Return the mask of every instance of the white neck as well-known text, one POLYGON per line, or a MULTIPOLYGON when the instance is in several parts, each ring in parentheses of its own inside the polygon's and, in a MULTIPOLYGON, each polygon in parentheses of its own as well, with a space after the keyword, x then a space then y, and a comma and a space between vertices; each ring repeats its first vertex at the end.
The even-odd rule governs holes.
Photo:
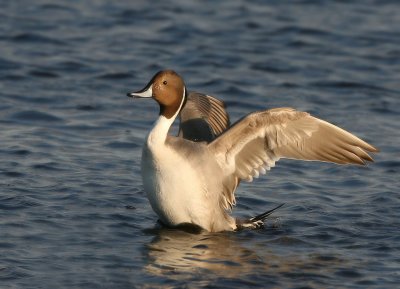
POLYGON ((184 102, 185 96, 185 88, 184 88, 182 100, 178 110, 177 111, 172 117, 168 119, 168 118, 163 115, 159 115, 159 116, 154 125, 147 138, 147 142, 150 144, 161 144, 165 143, 166 137, 167 139, 168 132, 174 121, 178 115, 182 106, 184 102))
POLYGON ((168 132, 172 124, 175 119, 175 117, 168 119, 164 116, 160 115, 158 119, 156 121, 154 125, 147 138, 148 143, 153 144, 160 144, 164 143, 168 134, 168 132))

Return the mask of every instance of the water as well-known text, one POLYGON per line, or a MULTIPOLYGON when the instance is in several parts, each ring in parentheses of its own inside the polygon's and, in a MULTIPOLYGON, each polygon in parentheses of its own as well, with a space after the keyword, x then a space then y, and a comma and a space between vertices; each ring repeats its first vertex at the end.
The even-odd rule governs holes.
POLYGON ((0 288, 169 288, 173 287, 208 288, 236 288, 253 287, 278 288, 396 288, 400 282, 400 178, 399 123, 400 101, 400 4, 396 1, 229 1, 223 3, 176 1, 156 4, 151 1, 1 1, 0 6, 0 208, 0 288), (157 114, 156 103, 127 99, 125 92, 143 87, 155 72, 170 67, 183 75, 189 88, 217 96, 227 103, 233 121, 253 110, 283 106, 292 106, 307 111, 349 130, 380 148, 382 152, 375 156, 376 162, 365 168, 314 163, 282 161, 266 177, 240 187, 237 192, 238 206, 234 209, 235 216, 252 216, 283 202, 287 204, 275 213, 264 230, 195 235, 179 231, 156 228, 156 221, 142 188, 139 166, 142 142, 157 114))

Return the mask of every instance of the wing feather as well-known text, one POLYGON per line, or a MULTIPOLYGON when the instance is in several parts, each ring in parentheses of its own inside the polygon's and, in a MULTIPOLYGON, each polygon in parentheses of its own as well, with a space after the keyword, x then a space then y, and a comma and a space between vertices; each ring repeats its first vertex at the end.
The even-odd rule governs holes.
MULTIPOLYGON (((249 181, 275 166, 275 162, 282 158, 296 159, 301 160, 330 162, 340 164, 354 164, 365 165, 367 161, 374 161, 367 152, 379 152, 376 148, 350 133, 332 124, 314 117, 305 112, 297 111, 291 108, 279 108, 253 113, 240 120, 208 145, 209 149, 216 155, 217 160, 227 176, 234 175, 236 182, 243 180, 249 181)), ((234 200, 233 191, 222 193, 230 196, 229 200, 234 200)), ((230 177, 225 181, 232 181, 230 177)))

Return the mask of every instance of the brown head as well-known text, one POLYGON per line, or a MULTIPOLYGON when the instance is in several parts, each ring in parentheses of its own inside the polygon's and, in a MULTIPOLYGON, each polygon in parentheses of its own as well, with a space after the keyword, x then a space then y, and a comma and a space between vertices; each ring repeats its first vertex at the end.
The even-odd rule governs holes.
POLYGON ((152 98, 156 100, 160 106, 160 115, 164 115, 168 119, 174 116, 179 109, 180 109, 181 105, 184 100, 186 92, 185 85, 182 78, 175 72, 171 70, 165 70, 159 72, 155 74, 148 84, 141 90, 136 92, 132 92, 127 94, 129 97, 140 98, 152 98))

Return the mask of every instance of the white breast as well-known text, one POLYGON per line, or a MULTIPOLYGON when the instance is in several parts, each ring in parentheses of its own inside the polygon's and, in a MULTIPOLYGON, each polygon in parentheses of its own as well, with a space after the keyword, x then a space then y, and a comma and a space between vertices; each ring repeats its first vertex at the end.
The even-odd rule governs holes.
POLYGON ((153 209, 164 223, 172 226, 182 223, 195 223, 201 225, 205 220, 209 214, 207 208, 207 190, 202 181, 202 176, 193 168, 189 162, 170 148, 164 145, 159 145, 155 148, 148 145, 143 148, 142 161, 142 175, 144 188, 153 209))

